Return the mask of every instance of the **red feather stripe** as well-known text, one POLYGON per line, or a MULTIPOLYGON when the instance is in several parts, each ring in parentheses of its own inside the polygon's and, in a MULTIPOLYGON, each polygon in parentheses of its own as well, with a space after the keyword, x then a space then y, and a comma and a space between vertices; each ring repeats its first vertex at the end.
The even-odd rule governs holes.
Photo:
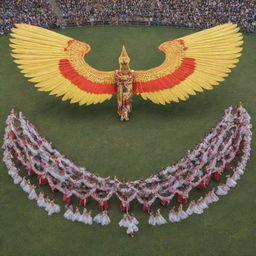
POLYGON ((145 82, 135 82, 133 85, 133 91, 136 93, 152 92, 172 88, 172 87, 177 85, 183 81, 194 72, 195 68, 195 59, 191 58, 184 58, 179 68, 177 68, 174 72, 163 77, 158 79, 145 82))
POLYGON ((87 79, 76 71, 68 59, 61 59, 59 62, 59 69, 62 75, 80 89, 84 91, 89 93, 100 94, 115 94, 116 90, 116 85, 114 84, 100 83, 96 83, 91 81, 87 79))

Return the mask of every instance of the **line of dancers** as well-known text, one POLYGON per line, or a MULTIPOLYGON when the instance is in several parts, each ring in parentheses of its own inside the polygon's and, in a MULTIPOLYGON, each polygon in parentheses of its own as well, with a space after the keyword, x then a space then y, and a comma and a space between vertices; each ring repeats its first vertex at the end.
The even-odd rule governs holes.
POLYGON ((55 203, 55 202, 52 198, 52 201, 47 195, 45 198, 44 192, 40 192, 40 193, 37 200, 37 204, 38 206, 43 208, 47 211, 49 216, 50 216, 55 213, 60 213, 61 210, 59 205, 55 203))
POLYGON ((218 179, 232 160, 238 155, 247 136, 250 131, 250 118, 245 109, 241 107, 235 108, 230 107, 226 110, 223 119, 218 124, 197 147, 178 162, 162 171, 158 174, 153 175, 144 180, 121 183, 118 179, 104 178, 100 177, 89 172, 83 168, 79 168, 63 156, 56 150, 43 138, 39 134, 31 123, 20 113, 18 118, 14 112, 8 117, 4 145, 13 155, 16 160, 20 162, 29 173, 36 174, 40 182, 49 183, 52 190, 60 190, 63 194, 63 200, 69 203, 72 201, 72 195, 79 197, 81 202, 88 201, 86 195, 89 194, 97 201, 107 204, 107 202, 112 195, 117 195, 125 211, 129 209, 131 200, 137 199, 142 204, 145 211, 150 211, 150 206, 157 198, 161 199, 164 205, 168 205, 174 196, 179 203, 188 200, 190 191, 195 187, 200 186, 205 189, 211 178, 218 179), (83 193, 80 192, 80 186, 84 186, 83 193), (90 193, 98 187, 99 192, 90 193), (20 126, 16 125, 20 122, 20 126))
MULTIPOLYGON (((197 200, 192 200, 185 211, 184 206, 181 202, 177 210, 173 208, 169 211, 168 220, 172 223, 178 222, 189 217, 191 214, 202 214, 206 208, 207 209, 210 204, 218 201, 220 196, 225 195, 229 192, 230 188, 234 188, 237 184, 237 182, 244 173, 245 168, 250 155, 251 132, 249 128, 243 142, 243 155, 235 168, 231 167, 233 172, 232 175, 227 175, 226 183, 221 184, 214 189, 210 191, 203 197, 201 197, 197 200)), ((3 160, 8 168, 8 174, 13 178, 13 182, 20 185, 23 191, 27 193, 30 200, 36 200, 38 206, 43 208, 47 211, 49 215, 60 212, 60 206, 48 197, 41 191, 37 196, 36 190, 36 186, 30 182, 29 178, 19 176, 20 170, 17 168, 12 160, 15 159, 7 146, 4 150, 4 156, 3 160)), ((109 225, 111 221, 106 210, 102 211, 94 217, 92 217, 92 212, 84 208, 82 214, 77 206, 74 210, 73 205, 67 205, 64 215, 65 218, 74 222, 75 221, 90 225, 94 223, 104 226, 109 225)), ((132 237, 139 231, 138 226, 139 222, 134 215, 127 212, 119 222, 119 227, 127 227, 126 233, 132 237)), ((160 209, 158 209, 155 214, 150 212, 148 223, 154 226, 162 225, 169 222, 161 215, 160 209)), ((251 127, 250 123, 247 124, 251 127)))
POLYGON ((81 215, 79 208, 77 206, 74 211, 74 209, 72 205, 67 205, 65 206, 66 210, 63 217, 74 222, 76 221, 88 225, 92 225, 93 223, 94 222, 103 226, 109 225, 111 221, 108 215, 108 212, 105 210, 96 215, 93 219, 92 215, 92 211, 88 211, 85 207, 81 215))

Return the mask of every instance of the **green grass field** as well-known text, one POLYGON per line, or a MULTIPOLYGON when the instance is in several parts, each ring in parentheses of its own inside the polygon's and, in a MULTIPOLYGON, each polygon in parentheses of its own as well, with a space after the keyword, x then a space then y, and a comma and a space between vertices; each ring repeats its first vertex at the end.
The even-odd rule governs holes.
MULTIPOLYGON (((95 106, 81 107, 64 102, 37 90, 20 74, 10 55, 9 36, 0 36, 0 115, 1 121, 0 137, 3 137, 6 118, 11 108, 22 111, 47 139, 53 142, 56 148, 75 162, 103 176, 115 175, 119 178, 134 179, 147 176, 174 162, 187 153, 185 152, 199 142, 221 117, 225 108, 242 101, 252 117, 253 126, 256 127, 256 68, 256 35, 245 35, 244 51, 239 65, 223 83, 214 90, 201 93, 182 103, 163 106, 153 104, 135 96, 131 121, 121 124, 116 113, 116 99, 95 106)), ((256 226, 256 174, 255 139, 253 138, 251 159, 244 175, 238 183, 237 187, 215 204, 210 206, 202 216, 193 216, 180 223, 154 227, 147 224, 148 217, 141 211, 141 207, 136 201, 132 205, 132 210, 140 221, 139 230, 134 239, 130 239, 123 230, 116 225, 123 215, 119 211, 119 202, 113 197, 110 202, 110 210, 111 226, 101 227, 96 225, 86 226, 80 223, 73 223, 65 220, 61 214, 48 217, 45 211, 37 207, 35 202, 30 201, 20 187, 13 184, 3 163, 0 163, 0 256, 68 256, 73 255, 100 256, 104 255, 113 256, 198 256, 202 255, 215 256, 256 256, 255 230, 256 226)), ((59 32, 88 43, 93 47, 86 60, 97 69, 109 70, 118 69, 118 57, 123 43, 127 47, 132 69, 143 69, 153 67, 161 63, 164 55, 156 49, 160 43, 194 32, 194 30, 159 27, 87 27, 61 30, 59 32)), ((96 214, 96 203, 91 200, 89 206, 96 214)), ((60 193, 53 195, 60 203, 60 193)), ((163 210, 163 215, 167 216, 168 209, 163 210)), ((199 196, 199 192, 195 191, 193 196, 199 196)), ((157 201, 154 210, 160 205, 157 201)), ((253 127, 254 137, 256 131, 253 127)))

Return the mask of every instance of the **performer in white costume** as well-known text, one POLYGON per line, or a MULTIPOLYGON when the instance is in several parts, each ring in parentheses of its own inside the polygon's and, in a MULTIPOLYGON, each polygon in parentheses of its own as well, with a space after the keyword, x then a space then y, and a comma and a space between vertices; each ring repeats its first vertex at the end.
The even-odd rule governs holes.
POLYGON ((128 227, 129 219, 128 218, 128 214, 125 213, 123 216, 123 218, 118 222, 120 223, 118 223, 120 227, 128 227))
POLYGON ((188 215, 183 209, 183 205, 181 203, 178 209, 178 213, 177 214, 180 219, 181 220, 185 219, 189 216, 188 215))
POLYGON ((100 213, 98 213, 95 217, 94 215, 93 221, 97 223, 97 224, 101 224, 102 220, 102 215, 103 215, 101 211, 100 213))
POLYGON ((35 185, 31 185, 31 190, 28 196, 29 199, 32 200, 37 200, 38 198, 38 197, 35 190, 36 186, 35 185))
POLYGON ((79 221, 79 220, 81 216, 80 212, 78 207, 76 207, 75 213, 73 215, 71 220, 74 221, 79 221))
POLYGON ((216 194, 219 195, 227 195, 229 190, 231 189, 225 184, 222 184, 218 186, 217 189, 216 194))
POLYGON ((237 184, 235 180, 234 181, 232 177, 230 177, 230 175, 225 176, 227 177, 227 182, 226 183, 230 188, 234 188, 237 184))
POLYGON ((46 207, 44 195, 44 192, 40 192, 38 197, 37 202, 38 207, 44 207, 42 208, 46 207))
POLYGON ((156 225, 160 225, 168 223, 167 222, 163 216, 161 215, 160 210, 159 208, 156 213, 155 219, 156 225))
POLYGON ((67 205, 65 206, 66 210, 64 214, 64 218, 69 219, 67 220, 72 220, 72 218, 73 214, 74 214, 72 205, 69 206, 67 205))
POLYGON ((108 215, 108 213, 106 210, 102 212, 101 225, 104 226, 109 225, 111 221, 108 215))
POLYGON ((153 212, 148 213, 150 214, 150 216, 148 220, 148 223, 151 225, 155 226, 156 224, 155 217, 153 213, 153 212))
POLYGON ((129 218, 129 222, 128 227, 126 233, 132 237, 132 239, 137 231, 138 233, 139 228, 138 230, 137 224, 136 226, 132 221, 130 216, 127 218, 129 218))

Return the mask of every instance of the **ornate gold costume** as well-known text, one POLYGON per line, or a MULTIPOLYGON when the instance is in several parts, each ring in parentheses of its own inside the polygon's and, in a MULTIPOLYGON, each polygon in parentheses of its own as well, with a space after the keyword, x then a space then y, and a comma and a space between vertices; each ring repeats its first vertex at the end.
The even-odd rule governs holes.
POLYGON ((116 71, 115 75, 115 79, 117 87, 117 93, 118 111, 117 111, 120 116, 120 120, 122 121, 124 120, 128 121, 129 119, 129 113, 131 112, 132 106, 133 85, 134 75, 134 71, 130 70, 129 66, 130 58, 129 58, 127 53, 125 47, 123 46, 121 54, 119 58, 120 69, 116 71))

